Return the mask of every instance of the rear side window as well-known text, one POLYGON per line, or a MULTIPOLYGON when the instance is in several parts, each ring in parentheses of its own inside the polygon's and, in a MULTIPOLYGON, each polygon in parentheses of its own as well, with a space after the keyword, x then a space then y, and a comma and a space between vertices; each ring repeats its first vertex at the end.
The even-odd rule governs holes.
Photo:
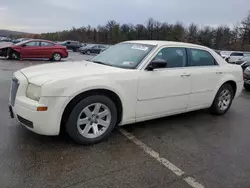
POLYGON ((232 52, 230 56, 244 56, 244 54, 242 53, 233 52, 233 54, 232 52))
POLYGON ((39 46, 39 43, 41 42, 37 41, 33 41, 31 42, 25 43, 26 46, 30 47, 34 47, 39 46))
POLYGON ((41 42, 41 46, 46 46, 44 47, 49 46, 54 46, 54 44, 47 42, 41 42))
POLYGON ((72 41, 71 44, 75 45, 79 45, 79 43, 75 41, 72 41))
POLYGON ((187 49, 188 53, 189 66, 210 66, 217 65, 217 63, 212 55, 208 52, 204 50, 196 49, 187 49))

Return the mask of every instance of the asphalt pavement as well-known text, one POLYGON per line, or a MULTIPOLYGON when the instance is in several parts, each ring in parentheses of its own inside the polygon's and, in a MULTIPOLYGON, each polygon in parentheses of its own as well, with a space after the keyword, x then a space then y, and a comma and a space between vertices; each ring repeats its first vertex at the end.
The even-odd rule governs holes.
MULTIPOLYGON (((116 129, 108 140, 93 146, 80 146, 75 144, 65 135, 50 137, 37 135, 29 131, 14 120, 10 118, 8 111, 8 101, 10 82, 13 72, 24 67, 45 63, 52 63, 47 61, 11 61, 0 58, 0 184, 0 188, 26 188, 31 187, 42 188, 59 187, 80 188, 84 187, 93 188, 97 187, 166 188, 250 188, 250 144, 249 140, 250 134, 250 93, 244 91, 240 97, 234 100, 232 107, 225 116, 212 116, 205 110, 193 112, 125 126, 120 130, 116 129)), ((77 61, 85 59, 91 59, 92 57, 76 53, 70 52, 70 57, 63 61, 77 61)))

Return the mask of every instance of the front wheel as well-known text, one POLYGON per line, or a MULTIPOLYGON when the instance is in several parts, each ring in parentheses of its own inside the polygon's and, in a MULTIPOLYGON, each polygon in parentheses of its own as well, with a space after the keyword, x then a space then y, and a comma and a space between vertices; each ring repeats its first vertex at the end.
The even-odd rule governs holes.
POLYGON ((20 58, 20 54, 19 53, 14 51, 14 53, 13 51, 10 55, 10 59, 17 60, 21 59, 20 58))
POLYGON ((89 50, 85 53, 88 55, 92 54, 91 53, 89 50))
POLYGON ((217 93, 213 102, 212 107, 211 105, 210 109, 213 114, 220 115, 222 115, 226 113, 229 109, 232 103, 233 97, 234 97, 234 93, 232 88, 230 84, 225 84, 221 86, 221 87, 217 93))
POLYGON ((85 145, 95 144, 103 140, 108 137, 114 128, 117 122, 117 111, 116 106, 113 101, 109 98, 105 96, 101 95, 93 95, 84 99, 77 104, 73 109, 70 115, 66 125, 66 130, 71 138, 77 143, 85 145))

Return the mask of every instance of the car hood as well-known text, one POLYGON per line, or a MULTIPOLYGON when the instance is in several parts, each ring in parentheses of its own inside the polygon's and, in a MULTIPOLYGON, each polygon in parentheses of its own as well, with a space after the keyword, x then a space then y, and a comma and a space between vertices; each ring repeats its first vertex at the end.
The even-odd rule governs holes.
POLYGON ((0 45, 0 49, 11 47, 13 46, 13 43, 11 42, 1 42, 0 45))
POLYGON ((94 63, 86 61, 81 61, 79 62, 61 62, 34 66, 30 67, 20 70, 25 76, 28 79, 29 83, 32 83, 40 86, 48 82, 61 80, 66 79, 72 79, 81 77, 86 76, 92 76, 108 74, 127 71, 129 70, 108 66, 94 63))

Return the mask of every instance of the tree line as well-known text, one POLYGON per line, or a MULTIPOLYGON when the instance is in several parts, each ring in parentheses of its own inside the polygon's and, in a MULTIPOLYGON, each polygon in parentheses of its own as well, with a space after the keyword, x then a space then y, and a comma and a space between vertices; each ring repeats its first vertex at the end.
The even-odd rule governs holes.
POLYGON ((120 24, 115 21, 108 21, 106 25, 95 27, 90 26, 77 28, 73 27, 72 29, 55 32, 44 33, 33 35, 27 37, 39 38, 56 41, 73 40, 86 43, 114 44, 122 41, 131 40, 158 40, 179 41, 200 44, 211 48, 221 50, 235 50, 250 51, 250 10, 248 15, 239 23, 232 28, 225 25, 214 27, 207 26, 203 27, 199 27, 198 25, 193 23, 188 26, 185 26, 180 22, 172 24, 157 21, 151 18, 148 19, 145 24, 120 24))

